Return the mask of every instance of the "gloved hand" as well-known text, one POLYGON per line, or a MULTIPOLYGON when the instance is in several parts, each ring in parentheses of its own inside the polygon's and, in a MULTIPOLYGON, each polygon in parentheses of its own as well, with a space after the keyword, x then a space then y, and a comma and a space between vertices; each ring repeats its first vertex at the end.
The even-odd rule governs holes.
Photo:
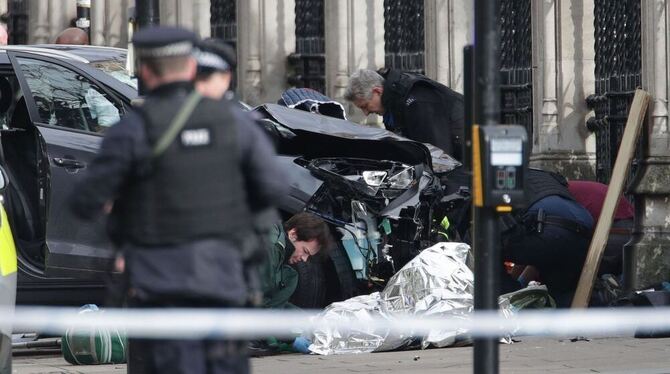
POLYGON ((300 336, 295 339, 293 343, 293 348, 297 351, 301 353, 308 354, 311 352, 308 348, 312 343, 310 340, 304 337, 300 336))

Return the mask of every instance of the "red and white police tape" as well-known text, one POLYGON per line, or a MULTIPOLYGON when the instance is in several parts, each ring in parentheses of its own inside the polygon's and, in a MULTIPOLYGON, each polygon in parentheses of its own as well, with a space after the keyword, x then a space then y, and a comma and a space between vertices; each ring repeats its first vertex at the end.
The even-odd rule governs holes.
POLYGON ((497 337, 509 334, 518 335, 566 336, 582 335, 587 336, 610 336, 635 332, 670 331, 670 308, 634 308, 524 311, 507 318, 496 311, 476 312, 466 318, 439 318, 409 315, 400 317, 358 320, 344 317, 333 320, 320 318, 317 311, 305 311, 258 309, 104 309, 103 312, 78 314, 79 308, 17 306, 14 314, 9 310, 0 310, 0 322, 12 321, 14 331, 38 331, 43 333, 60 334, 72 328, 122 329, 131 337, 197 339, 218 337, 246 339, 270 336, 293 336, 298 332, 304 333, 318 329, 331 328, 338 331, 384 331, 422 336, 432 331, 445 331, 466 330, 474 337, 497 337))

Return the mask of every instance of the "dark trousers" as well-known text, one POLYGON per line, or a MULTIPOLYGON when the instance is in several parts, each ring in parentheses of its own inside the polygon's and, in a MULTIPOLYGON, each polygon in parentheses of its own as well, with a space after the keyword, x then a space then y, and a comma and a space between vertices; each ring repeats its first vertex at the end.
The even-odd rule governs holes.
POLYGON ((633 219, 625 219, 621 220, 613 221, 611 233, 610 232, 598 273, 600 275, 605 274, 620 275, 623 270, 623 246, 630 240, 632 230, 634 226, 633 219))
MULTIPOLYGON (((214 340, 177 340, 155 339, 134 339, 130 338, 128 344, 128 373, 136 374, 249 374, 249 362, 247 354, 247 343, 238 341, 214 340)), ((128 301, 130 306, 139 308, 176 307, 218 307, 221 305, 196 305, 192 303, 166 302, 145 302, 136 299, 128 301)))
POLYGON ((506 243, 503 252, 504 259, 518 264, 535 266, 539 271, 542 283, 546 284, 550 293, 559 306, 569 306, 578 282, 588 249, 590 238, 560 227, 546 224, 542 233, 526 232, 510 237, 506 243))
POLYGON ((11 337, 0 333, 0 373, 12 373, 12 344, 11 337))
POLYGON ((167 374, 205 373, 210 374, 236 374, 249 373, 249 362, 246 356, 246 344, 239 342, 212 340, 171 340, 129 339, 128 373, 167 374))

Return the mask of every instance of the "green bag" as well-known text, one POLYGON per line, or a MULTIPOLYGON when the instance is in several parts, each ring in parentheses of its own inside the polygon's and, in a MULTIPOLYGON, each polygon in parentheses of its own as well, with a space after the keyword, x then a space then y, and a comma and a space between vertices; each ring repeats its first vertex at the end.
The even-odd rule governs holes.
MULTIPOLYGON (((96 328, 73 328, 67 330, 62 337, 61 347, 64 359, 71 364, 76 365, 119 364, 126 362, 126 355, 127 339, 124 333, 116 330, 111 330, 96 328)), ((80 313, 100 313, 99 309, 95 305, 89 304, 82 307, 80 313)))

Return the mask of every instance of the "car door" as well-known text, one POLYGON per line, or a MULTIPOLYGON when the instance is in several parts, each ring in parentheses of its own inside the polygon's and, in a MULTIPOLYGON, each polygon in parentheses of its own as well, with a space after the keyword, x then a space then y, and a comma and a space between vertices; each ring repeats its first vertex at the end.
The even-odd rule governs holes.
POLYGON ((104 217, 92 222, 81 221, 71 213, 67 201, 72 187, 86 176, 88 166, 97 152, 105 130, 119 119, 124 112, 124 104, 117 96, 73 63, 27 53, 11 53, 10 59, 19 81, 32 123, 36 126, 44 141, 49 165, 49 185, 46 190, 47 208, 45 267, 47 275, 87 277, 108 269, 113 253, 104 228, 104 217))

